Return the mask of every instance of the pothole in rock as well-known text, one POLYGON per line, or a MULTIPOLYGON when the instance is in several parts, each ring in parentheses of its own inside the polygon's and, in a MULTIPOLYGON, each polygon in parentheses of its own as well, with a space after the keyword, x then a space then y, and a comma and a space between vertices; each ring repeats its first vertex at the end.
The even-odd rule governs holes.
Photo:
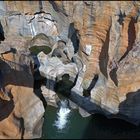
POLYGON ((89 97, 90 95, 90 90, 84 89, 83 92, 83 96, 85 97, 89 97))
POLYGON ((72 87, 73 89, 74 84, 70 79, 70 78, 69 74, 65 74, 62 76, 62 80, 60 80, 56 83, 55 90, 55 91, 58 95, 59 96, 69 97, 71 92, 72 87))
POLYGON ((49 54, 50 53, 52 49, 48 46, 43 45, 41 46, 33 46, 29 48, 29 49, 31 53, 31 55, 36 55, 40 52, 42 51, 46 54, 49 54))

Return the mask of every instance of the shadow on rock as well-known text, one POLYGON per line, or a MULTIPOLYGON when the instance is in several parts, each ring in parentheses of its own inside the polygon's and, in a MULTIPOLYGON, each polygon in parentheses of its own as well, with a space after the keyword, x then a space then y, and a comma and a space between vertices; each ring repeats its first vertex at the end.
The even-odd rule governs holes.
POLYGON ((29 72, 30 70, 27 65, 18 64, 13 62, 9 62, 7 63, 2 60, 1 59, 0 65, 0 69, 2 72, 4 82, 3 80, 3 86, 5 87, 7 85, 13 85, 18 86, 31 87, 32 89, 33 85, 33 78, 31 72, 29 72))
POLYGON ((5 40, 4 31, 2 26, 0 22, 0 41, 4 41, 5 40))
POLYGON ((79 39, 77 35, 78 31, 74 28, 74 23, 70 23, 68 33, 68 38, 70 38, 73 44, 74 48, 74 52, 76 53, 78 51, 79 47, 79 39))
POLYGON ((14 104, 13 100, 7 101, 0 98, 0 121, 1 121, 8 117, 13 110, 14 108, 14 104))
POLYGON ((107 70, 107 66, 109 58, 108 49, 109 51, 109 43, 110 31, 108 31, 106 37, 105 41, 101 49, 101 52, 99 56, 99 63, 100 69, 103 74, 107 79, 108 77, 107 70))
POLYGON ((129 92, 126 96, 126 100, 124 100, 124 101, 120 103, 119 108, 119 110, 120 114, 124 114, 125 118, 129 121, 137 125, 140 124, 140 89, 135 92, 129 92))

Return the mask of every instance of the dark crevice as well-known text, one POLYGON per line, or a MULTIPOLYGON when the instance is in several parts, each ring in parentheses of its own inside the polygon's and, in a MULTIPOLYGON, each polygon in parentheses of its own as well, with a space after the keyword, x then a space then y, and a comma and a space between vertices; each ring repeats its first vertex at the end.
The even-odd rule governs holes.
MULTIPOLYGON (((43 14, 47 13, 44 11, 40 11, 33 14, 35 15, 40 14, 45 13, 43 14)), ((34 18, 35 18, 35 17, 34 16, 34 18)))
MULTIPOLYGON (((46 15, 42 18, 49 20, 53 22, 56 22, 56 20, 48 18, 49 17, 44 17, 47 15, 53 16, 49 13, 44 12, 46 11, 41 10, 38 12, 34 13, 34 15, 38 15, 43 13, 44 14, 46 15)), ((30 21, 34 19, 36 17, 33 17, 30 21)), ((43 22, 42 19, 41 21, 37 21, 39 22, 43 22)), ((24 14, 27 15, 29 13, 24 14)), ((44 34, 42 33, 41 33, 39 34, 44 34)))
POLYGON ((62 40, 58 40, 58 44, 60 43, 64 43, 62 44, 66 45, 66 42, 62 40))
MULTIPOLYGON (((58 7, 54 0, 49 0, 50 3, 55 11, 57 12, 60 12, 63 13, 67 17, 68 15, 65 12, 64 6, 62 5, 62 7, 61 8, 58 7), (62 8, 62 9, 61 9, 62 8)), ((63 4, 63 3, 62 4, 63 4)))
POLYGON ((90 96, 90 93, 92 89, 93 89, 98 79, 98 75, 96 74, 92 80, 88 88, 83 90, 83 96, 87 97, 90 96))
POLYGON ((88 88, 89 91, 91 91, 94 87, 98 79, 98 75, 96 74, 92 80, 88 88))
POLYGON ((56 12, 59 12, 59 10, 57 6, 53 0, 49 0, 49 1, 53 8, 56 12))
POLYGON ((24 125, 24 120, 21 116, 20 120, 21 128, 21 139, 24 139, 25 128, 24 125))
POLYGON ((120 12, 118 16, 119 16, 119 19, 117 20, 121 26, 122 24, 123 26, 124 19, 126 16, 125 12, 123 13, 122 13, 121 9, 120 12))
POLYGON ((118 68, 117 67, 113 69, 112 69, 109 74, 110 74, 110 77, 116 86, 118 86, 118 84, 117 73, 116 73, 118 68))
POLYGON ((47 105, 47 104, 45 99, 43 95, 42 94, 41 87, 42 85, 46 85, 46 78, 44 78, 40 75, 39 70, 35 72, 33 76, 34 76, 34 92, 37 97, 39 97, 39 98, 43 103, 45 109, 47 105), (40 77, 40 79, 36 79, 36 77, 40 77))
POLYGON ((38 58, 35 56, 33 57, 34 61, 33 71, 32 69, 33 73, 34 82, 33 87, 35 95, 43 102, 44 108, 46 108, 47 104, 45 99, 43 95, 42 94, 41 87, 42 85, 46 85, 46 78, 45 78, 41 76, 39 71, 38 68, 40 65, 38 58))
POLYGON ((0 41, 4 41, 5 39, 3 27, 1 23, 0 24, 0 41))
MULTIPOLYGON (((40 74, 39 70, 38 69, 40 65, 39 61, 36 55, 40 52, 40 49, 37 53, 36 51, 36 54, 32 54, 31 56, 33 57, 34 64, 30 64, 34 66, 31 66, 33 75, 34 81, 33 87, 35 95, 43 102, 44 108, 46 108, 47 104, 47 103, 43 95, 41 90, 41 86, 44 85, 46 86, 46 78, 42 77, 40 74)), ((42 34, 43 36, 44 38, 44 34, 42 34)))
POLYGON ((18 117, 13 113, 14 118, 19 121, 20 125, 19 127, 21 134, 21 139, 24 139, 25 128, 24 123, 24 118, 22 117, 18 117))
POLYGON ((134 18, 131 18, 131 20, 129 24, 128 31, 128 46, 126 51, 122 57, 120 58, 119 62, 126 57, 129 52, 133 47, 134 41, 135 43, 136 36, 135 23, 136 22, 134 18))
POLYGON ((75 29, 74 24, 75 23, 70 23, 68 33, 68 38, 70 38, 73 44, 74 48, 74 53, 77 53, 79 48, 79 39, 77 35, 78 33, 79 32, 75 29))
POLYGON ((41 12, 43 9, 42 1, 40 0, 39 3, 39 8, 41 12))
POLYGON ((108 52, 109 46, 109 42, 110 30, 110 28, 107 32, 106 38, 104 43, 101 49, 101 52, 99 58, 99 62, 100 70, 107 79, 108 77, 107 68, 109 57, 108 52))

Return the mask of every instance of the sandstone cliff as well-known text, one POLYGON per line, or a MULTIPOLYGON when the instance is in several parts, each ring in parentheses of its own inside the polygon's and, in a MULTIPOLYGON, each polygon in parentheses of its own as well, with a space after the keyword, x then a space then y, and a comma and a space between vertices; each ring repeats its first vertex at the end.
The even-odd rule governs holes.
MULTIPOLYGON (((31 60, 26 56, 23 54, 19 52, 15 52, 12 49, 2 54, 1 55, 0 61, 1 83, 1 90, 3 93, 1 91, 0 95, 1 96, 0 101, 0 129, 1 127, 0 134, 0 138, 4 139, 15 138, 19 139, 24 138, 34 138, 41 137, 41 128, 43 123, 43 119, 44 109, 43 105, 39 98, 34 94, 33 89, 33 77, 31 72, 30 65, 31 60)), ((4 43, 7 45, 9 44, 4 43)))
MULTIPOLYGON (((139 88, 140 82, 139 73, 140 29, 140 2, 136 1, 58 1, 0 1, 0 18, 1 24, 0 28, 1 40, 0 48, 1 53, 5 52, 11 48, 16 48, 17 52, 29 52, 30 42, 31 38, 41 33, 44 33, 51 40, 50 47, 52 47, 52 51, 58 47, 57 41, 61 40, 65 42, 64 50, 67 50, 68 58, 77 65, 78 72, 72 77, 76 77, 76 81, 75 85, 72 89, 72 93, 75 93, 84 98, 83 93, 85 91, 89 92, 90 102, 98 106, 100 111, 109 116, 113 115, 114 117, 118 115, 122 118, 136 124, 140 123, 139 109, 140 109, 139 97, 140 95, 139 88)), ((23 77, 19 78, 19 79, 23 79, 23 83, 18 82, 18 75, 15 78, 11 72, 5 81, 9 81, 10 82, 3 87, 10 89, 5 86, 12 85, 13 89, 11 92, 13 99, 9 101, 5 101, 1 100, 2 106, 8 103, 13 104, 14 106, 7 119, 1 120, 0 124, 0 128, 6 127, 7 122, 9 122, 9 126, 20 124, 14 124, 12 119, 17 115, 12 111, 16 111, 18 102, 21 102, 20 108, 24 113, 24 108, 26 108, 26 100, 31 102, 31 106, 35 104, 32 109, 41 108, 42 112, 38 113, 34 112, 33 115, 40 115, 37 117, 39 121, 44 110, 43 109, 41 103, 33 93, 32 88, 33 77, 28 73, 30 72, 22 72, 23 77), (30 78, 24 79, 27 73, 30 78), (19 95, 19 99, 17 99, 19 95), (23 103, 23 107, 21 107, 23 103)), ((6 133, 10 137, 16 137, 8 132, 4 129, 1 129, 0 132, 2 137, 6 133)), ((25 132, 31 130, 33 134, 33 128, 36 128, 37 123, 32 122, 33 126, 25 128, 25 132)), ((24 116, 22 112, 18 117, 23 117, 25 122, 27 123, 28 116, 24 116)), ((22 135, 18 131, 19 126, 13 126, 18 135, 22 135)), ((19 62, 22 60, 16 60, 10 57, 10 61, 19 62)), ((18 59, 22 59, 21 53, 19 53, 19 57, 15 57, 18 59)), ((23 57, 22 63, 29 67, 24 61, 23 57)), ((57 73, 55 78, 61 76, 57 73)), ((4 69, 2 65, 0 69, 4 69)))

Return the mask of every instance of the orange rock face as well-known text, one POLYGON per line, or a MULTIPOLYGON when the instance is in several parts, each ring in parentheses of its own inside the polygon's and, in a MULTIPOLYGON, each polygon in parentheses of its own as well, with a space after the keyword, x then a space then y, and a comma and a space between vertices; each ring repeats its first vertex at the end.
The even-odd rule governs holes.
MULTIPOLYGON (((81 81, 82 88, 86 90, 90 88, 91 101, 107 111, 110 114, 122 114, 130 121, 136 124, 140 123, 139 103, 140 93, 139 89, 140 83, 139 73, 140 73, 139 65, 140 59, 140 9, 140 2, 136 1, 20 1, 2 1, 0 4, 0 10, 2 9, 4 13, 0 12, 1 22, 4 32, 5 38, 12 38, 11 35, 22 37, 14 41, 14 36, 11 42, 7 40, 7 44, 3 42, 0 44, 3 48, 11 45, 15 48, 20 51, 25 47, 26 48, 24 37, 31 37, 36 35, 36 30, 42 31, 44 27, 56 27, 54 31, 50 36, 56 38, 55 42, 58 38, 65 41, 67 46, 68 41, 73 39, 68 35, 72 32, 71 36, 76 32, 79 47, 77 52, 86 68, 81 81), (52 19, 47 20, 47 25, 33 23, 35 22, 30 19, 39 19, 35 15, 42 10, 49 14, 47 18, 51 15, 52 19), (98 79, 93 88, 91 82, 94 78, 98 74, 98 79), (70 24, 74 24, 73 31, 70 27, 70 24), (26 19, 29 18, 29 21, 26 19), (53 26, 51 26, 53 22, 53 26)), ((18 66, 9 66, 6 62, 4 67, 0 66, 5 73, 6 71, 4 86, 10 93, 13 98, 9 101, 4 101, 5 97, 4 98, 1 92, 0 106, 3 112, 8 109, 8 114, 4 114, 5 117, 0 120, 0 138, 20 138, 23 134, 23 130, 18 128, 20 128, 24 119, 25 117, 25 137, 34 137, 33 128, 36 128, 42 121, 41 116, 44 110, 43 109, 40 100, 33 94, 33 78, 27 71, 27 73, 18 66), (32 122, 32 126, 28 126, 29 121, 28 118, 32 117, 32 113, 30 114, 25 111, 28 107, 25 102, 32 103, 28 106, 34 110, 34 104, 37 103, 37 108, 41 108, 42 112, 41 111, 38 117, 39 119, 32 122), (11 133, 12 128, 15 133, 11 133)), ((15 57, 12 52, 4 55, 4 57, 8 60, 19 63, 22 59, 23 64, 25 58, 21 58, 21 56, 15 57)), ((51 28, 47 33, 51 31, 51 28)))
POLYGON ((139 52, 139 15, 139 2, 104 2, 96 2, 86 1, 84 2, 73 2, 73 9, 70 5, 72 4, 69 2, 64 2, 63 5, 59 2, 55 2, 59 9, 63 10, 69 15, 73 15, 71 20, 74 22, 74 26, 78 31, 79 35, 80 47, 78 52, 83 61, 86 66, 86 69, 82 83, 84 88, 88 89, 90 82, 94 77, 94 75, 98 75, 99 77, 95 86, 91 91, 91 99, 95 101, 98 105, 110 112, 114 114, 120 113, 137 122, 139 122, 139 114, 136 110, 138 109, 138 101, 140 93, 139 92, 139 87, 140 83, 138 74, 139 72, 139 68, 138 64, 139 58, 138 52, 139 52), (92 47, 90 55, 86 55, 86 45, 91 45, 92 47), (74 13, 69 14, 69 7, 71 7, 71 11, 74 13), (136 102, 130 100, 134 98, 136 102), (135 58, 134 58, 132 54, 135 54, 135 58), (131 110, 135 110, 133 114, 131 110))
POLYGON ((4 93, 1 92, 0 105, 0 138, 7 138, 5 139, 14 138, 20 139, 23 138, 32 138, 41 137, 41 131, 40 127, 41 127, 43 123, 43 119, 44 109, 43 105, 39 98, 37 97, 33 91, 33 77, 31 73, 30 66, 30 62, 29 58, 23 58, 24 56, 16 54, 10 52, 2 55, 0 59, 1 76, 2 86, 4 93))

